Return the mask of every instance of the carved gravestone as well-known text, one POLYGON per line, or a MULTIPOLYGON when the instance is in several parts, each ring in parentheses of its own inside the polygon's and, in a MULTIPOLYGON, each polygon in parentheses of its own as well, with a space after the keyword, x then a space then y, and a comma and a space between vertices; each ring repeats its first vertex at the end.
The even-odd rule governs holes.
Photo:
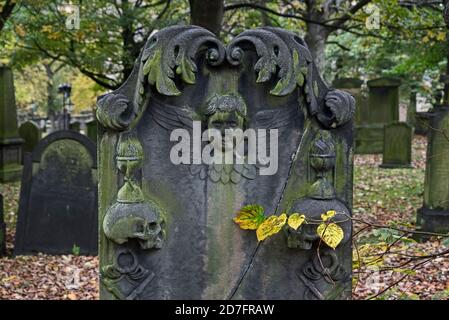
POLYGON ((27 152, 31 152, 33 151, 35 147, 41 139, 42 135, 42 133, 39 127, 32 121, 27 121, 22 124, 19 128, 19 133, 20 137, 24 140, 24 142, 22 146, 22 155, 23 155, 27 152))
POLYGON ((80 254, 93 255, 97 253, 98 226, 96 158, 95 145, 92 141, 83 135, 72 131, 57 131, 47 136, 39 142, 32 153, 27 153, 25 157, 24 170, 22 179, 15 247, 14 251, 15 255, 34 254, 38 252, 53 254, 71 254, 74 248, 79 248, 80 254))
POLYGON ((20 180, 22 169, 20 164, 22 160, 21 149, 21 145, 23 141, 19 136, 17 122, 17 113, 15 99, 15 94, 12 70, 7 67, 0 67, 0 182, 8 182, 20 180))
POLYGON ((401 83, 400 80, 389 78, 379 78, 367 82, 369 90, 368 109, 368 119, 366 123, 356 128, 355 141, 355 148, 357 153, 364 154, 371 154, 382 153, 383 149, 383 143, 384 125, 394 122, 399 121, 399 87, 401 83))
POLYGON ((428 134, 428 144, 427 149, 423 207, 418 210, 417 224, 421 230, 440 233, 449 233, 449 141, 447 133, 449 132, 449 106, 436 106, 430 120, 430 126, 428 134))
POLYGON ((4 256, 6 253, 6 225, 4 221, 3 196, 4 195, 0 194, 0 257, 4 256))
POLYGON ((98 123, 95 118, 94 120, 87 121, 86 124, 86 134, 91 140, 95 142, 97 141, 98 123))
POLYGON ((406 123, 402 122, 397 122, 384 126, 384 133, 383 156, 383 161, 380 167, 385 168, 411 168, 412 138, 413 140, 413 127, 406 123))
POLYGON ((349 298, 351 290, 351 247, 350 243, 352 191, 352 119, 355 101, 348 93, 328 88, 320 77, 305 42, 294 33, 275 28, 264 28, 246 31, 226 46, 210 32, 196 26, 177 26, 160 30, 147 41, 129 78, 121 88, 98 99, 97 112, 100 127, 98 136, 101 299, 326 299, 349 298), (317 224, 311 223, 296 230, 286 225, 278 235, 259 242, 254 233, 239 228, 233 221, 237 211, 249 203, 263 206, 266 215, 304 213, 309 221, 317 220, 330 209, 338 212, 335 222, 345 231, 343 241, 335 250, 322 244, 317 234, 317 224), (254 144, 250 133, 243 138, 249 140, 244 149, 234 153, 231 146, 244 140, 221 145, 222 138, 211 135, 225 131, 235 133, 239 131, 257 132, 259 157, 252 158, 254 144), (229 154, 241 161, 234 164, 220 161, 229 154), (178 149, 181 140, 192 148, 178 149))

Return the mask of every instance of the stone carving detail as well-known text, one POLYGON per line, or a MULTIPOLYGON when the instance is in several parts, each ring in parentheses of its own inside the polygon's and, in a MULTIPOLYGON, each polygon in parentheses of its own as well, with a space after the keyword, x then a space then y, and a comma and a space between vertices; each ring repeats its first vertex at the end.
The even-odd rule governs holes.
MULTIPOLYGON (((121 88, 98 99, 97 116, 99 123, 99 152, 108 148, 108 144, 116 143, 115 159, 117 171, 110 167, 110 150, 100 161, 103 165, 101 172, 107 175, 116 174, 119 183, 115 199, 100 200, 102 230, 108 244, 102 254, 102 260, 114 257, 112 261, 102 262, 102 284, 117 299, 133 299, 141 297, 162 298, 220 298, 224 297, 277 298, 282 290, 273 291, 264 286, 270 283, 259 276, 257 284, 246 284, 253 271, 242 272, 242 268, 263 266, 262 271, 276 275, 275 267, 264 262, 275 260, 262 255, 255 244, 233 229, 230 217, 235 209, 245 204, 261 202, 271 207, 266 211, 304 212, 312 219, 318 219, 326 210, 335 210, 342 215, 335 219, 346 232, 342 245, 349 240, 351 222, 347 218, 350 214, 350 181, 352 154, 351 122, 356 103, 350 94, 329 88, 320 77, 306 44, 294 33, 275 28, 261 28, 244 32, 226 46, 209 31, 193 26, 174 26, 159 31, 148 40, 130 76, 121 88), (281 172, 271 177, 262 177, 259 173, 265 163, 250 164, 243 154, 243 164, 222 164, 183 163, 183 167, 170 164, 166 155, 170 131, 184 129, 191 133, 195 130, 195 121, 199 121, 202 131, 215 128, 221 132, 227 129, 279 129, 279 138, 284 135, 281 172), (235 263, 226 272, 216 271, 227 267, 227 263, 235 263), (147 285, 158 275, 150 290, 147 285), (257 296, 267 292, 274 296, 257 296)), ((335 282, 346 283, 348 277, 337 254, 325 248, 321 249, 321 259, 308 260, 319 243, 315 225, 309 224, 297 230, 286 229, 288 248, 296 249, 295 256, 301 265, 300 272, 289 268, 289 278, 297 272, 303 291, 286 284, 286 291, 303 294, 305 298, 324 298, 335 282)))
POLYGON ((141 189, 135 177, 136 172, 141 166, 143 159, 143 151, 139 141, 134 134, 131 133, 121 134, 117 149, 117 166, 119 170, 124 176, 124 184, 119 190, 117 196, 117 200, 108 210, 103 221, 103 231, 108 238, 117 244, 123 244, 127 242, 131 239, 136 239, 142 249, 161 248, 164 240, 164 229, 163 231, 164 220, 162 210, 154 203, 145 199, 141 189))
POLYGON ((120 248, 117 251, 114 263, 101 269, 101 280, 109 291, 113 293, 115 297, 121 300, 137 300, 145 288, 153 279, 155 274, 141 266, 138 261, 137 257, 130 249, 120 248))
POLYGON ((338 285, 328 294, 324 293, 322 288, 330 285, 332 286, 348 278, 350 275, 340 264, 336 253, 331 249, 323 249, 318 258, 318 255, 313 255, 311 261, 307 262, 303 268, 299 271, 297 273, 298 278, 302 281, 307 288, 304 295, 304 300, 317 300, 334 299, 339 296, 339 295, 344 288, 338 285))

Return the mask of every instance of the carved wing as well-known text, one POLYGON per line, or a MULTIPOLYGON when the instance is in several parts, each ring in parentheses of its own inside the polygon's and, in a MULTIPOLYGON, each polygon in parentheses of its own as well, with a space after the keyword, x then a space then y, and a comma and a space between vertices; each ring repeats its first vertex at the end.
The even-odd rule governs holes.
POLYGON ((149 109, 152 117, 157 124, 164 128, 168 130, 173 130, 178 128, 193 129, 193 121, 196 117, 194 112, 190 109, 186 107, 173 106, 159 102, 150 103, 149 109))
POLYGON ((256 124, 257 128, 276 129, 286 126, 290 123, 296 120, 299 116, 299 112, 297 108, 278 108, 280 109, 267 110, 259 111, 256 115, 256 124))

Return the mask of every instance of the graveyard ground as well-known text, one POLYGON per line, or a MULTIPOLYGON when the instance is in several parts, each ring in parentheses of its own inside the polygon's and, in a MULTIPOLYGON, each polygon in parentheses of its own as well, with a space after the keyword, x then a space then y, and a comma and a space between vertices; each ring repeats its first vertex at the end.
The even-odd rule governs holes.
MULTIPOLYGON (((436 238, 424 243, 418 243, 388 229, 373 228, 360 232, 355 239, 354 262, 354 299, 449 299, 449 256, 447 252, 442 256, 441 252, 448 251, 449 243, 436 238)), ((401 229, 413 229, 417 209, 422 205, 426 142, 425 137, 415 136, 413 147, 413 169, 378 169, 382 159, 382 155, 355 155, 354 217, 375 225, 386 225, 401 229)), ((74 255, 58 256, 39 255, 13 258, 9 256, 0 259, 0 299, 98 299, 98 259, 93 257, 83 257, 74 255)), ((19 192, 19 183, 12 184, 0 184, 0 191, 5 197, 5 217, 7 224, 8 255, 11 255, 19 192)), ((355 234, 367 224, 356 221, 354 227, 355 234)))

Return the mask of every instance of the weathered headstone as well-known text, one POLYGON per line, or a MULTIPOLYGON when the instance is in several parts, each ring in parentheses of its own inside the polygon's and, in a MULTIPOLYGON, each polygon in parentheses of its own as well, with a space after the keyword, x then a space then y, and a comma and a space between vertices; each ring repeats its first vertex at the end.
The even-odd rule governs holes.
POLYGON ((24 142, 22 146, 22 152, 23 156, 26 152, 32 152, 42 137, 42 133, 39 127, 32 121, 27 121, 22 124, 19 128, 19 133, 20 137, 24 140, 24 142))
POLYGON ((6 253, 6 225, 4 221, 4 215, 3 200, 3 196, 4 195, 0 194, 0 257, 4 256, 6 253))
POLYGON ((356 126, 369 122, 368 114, 369 115, 368 103, 367 99, 363 95, 362 90, 362 86, 364 82, 363 80, 355 78, 338 78, 333 81, 333 87, 347 92, 351 94, 355 98, 356 102, 356 109, 354 118, 354 122, 356 126))
POLYGON ((378 123, 387 124, 399 120, 399 88, 401 84, 401 80, 390 78, 379 78, 367 82, 369 90, 369 99, 370 121, 372 123, 378 123))
POLYGON ((97 141, 98 123, 96 119, 94 119, 87 122, 86 123, 86 134, 91 140, 95 142, 97 141))
POLYGON ((32 153, 26 153, 21 189, 15 247, 14 251, 15 255, 33 254, 40 252, 51 254, 70 254, 75 248, 81 254, 95 255, 97 251, 98 232, 96 159, 95 144, 85 136, 72 131, 58 131, 47 136, 39 142, 32 153))
POLYGON ((369 93, 367 117, 368 120, 362 126, 357 126, 355 136, 355 148, 357 153, 364 154, 371 154, 382 153, 383 149, 383 131, 384 125, 394 122, 399 121, 399 87, 401 83, 400 80, 388 78, 379 78, 367 82, 369 93))
POLYGON ((449 138, 449 106, 437 106, 432 113, 428 135, 428 141, 424 190, 424 198, 423 207, 418 210, 417 224, 421 230, 441 233, 445 233, 449 232, 449 138))
POLYGON ((8 182, 20 180, 22 169, 20 164, 22 159, 21 150, 21 145, 23 141, 19 136, 17 124, 17 113, 15 99, 15 95, 13 78, 13 74, 10 68, 0 66, 0 182, 8 182))
POLYGON ((380 167, 385 168, 411 168, 412 141, 413 137, 413 127, 407 123, 401 122, 397 122, 391 124, 385 125, 384 130, 383 161, 380 167))
POLYGON ((69 129, 79 133, 81 130, 81 123, 77 121, 72 121, 70 124, 69 129))
POLYGON ((196 26, 176 26, 162 30, 150 37, 137 61, 132 74, 120 89, 99 98, 97 109, 99 124, 98 150, 99 160, 99 196, 101 299, 327 299, 348 298, 351 294, 351 233, 352 177, 352 119, 355 101, 348 93, 328 88, 319 75, 305 42, 294 33, 275 28, 262 28, 244 32, 226 46, 210 32, 196 26), (249 203, 264 206, 266 216, 302 212, 309 221, 321 219, 321 214, 333 209, 338 212, 335 221, 343 229, 344 239, 334 250, 318 239, 317 226, 312 223, 296 229, 284 225, 284 231, 259 243, 254 233, 239 228, 232 220, 238 210, 249 203), (201 132, 208 141, 212 132, 234 132, 248 129, 248 145, 253 146, 250 131, 259 135, 260 146, 269 146, 270 161, 265 158, 261 149, 259 161, 251 161, 252 147, 242 153, 229 153, 243 161, 239 164, 219 164, 230 145, 218 148, 222 138, 212 138, 212 143, 201 142, 201 132), (192 155, 184 150, 179 164, 179 136, 189 147, 192 136, 192 155), (208 162, 212 146, 217 162, 208 162), (276 170, 270 171, 277 160, 276 170), (174 134, 178 140, 169 139, 174 134))

